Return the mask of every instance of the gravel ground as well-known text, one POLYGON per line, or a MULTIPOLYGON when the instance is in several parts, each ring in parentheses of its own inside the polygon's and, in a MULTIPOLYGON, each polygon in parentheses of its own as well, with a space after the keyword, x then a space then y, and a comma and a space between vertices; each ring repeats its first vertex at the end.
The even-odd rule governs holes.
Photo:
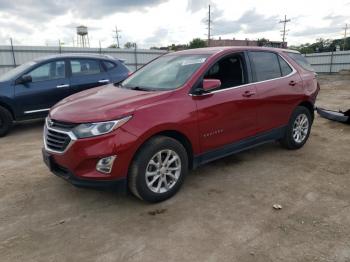
MULTIPOLYGON (((0 261, 7 261, 240 261, 350 261, 350 126, 326 120, 317 116, 309 142, 300 151, 286 151, 277 144, 270 144, 213 162, 191 172, 179 193, 168 201, 154 205, 146 204, 129 195, 123 195, 115 192, 76 188, 49 173, 41 160, 42 132, 42 121, 17 125, 10 135, 0 140, 0 261), (277 211, 272 208, 272 204, 281 204, 283 208, 277 211)), ((332 109, 350 109, 350 77, 340 76, 320 76, 321 90, 317 104, 332 109)))

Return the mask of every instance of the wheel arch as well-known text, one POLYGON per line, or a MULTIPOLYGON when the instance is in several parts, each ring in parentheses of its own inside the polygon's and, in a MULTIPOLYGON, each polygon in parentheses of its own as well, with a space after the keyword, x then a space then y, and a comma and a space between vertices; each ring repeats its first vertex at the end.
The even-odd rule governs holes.
POLYGON ((157 136, 164 136, 172 138, 176 140, 181 143, 184 147, 187 153, 188 157, 189 169, 193 169, 194 155, 193 146, 190 140, 183 132, 177 130, 171 129, 167 129, 169 130, 164 130, 156 132, 146 137, 142 142, 135 152, 132 161, 133 161, 135 157, 144 144, 151 139, 157 136))
POLYGON ((5 103, 2 101, 0 101, 0 107, 2 107, 9 111, 11 115, 13 120, 15 120, 15 116, 14 112, 11 107, 11 106, 6 103, 5 103))
POLYGON ((297 105, 300 106, 304 107, 308 109, 311 115, 312 119, 313 122, 314 118, 314 104, 309 101, 303 101, 297 105))

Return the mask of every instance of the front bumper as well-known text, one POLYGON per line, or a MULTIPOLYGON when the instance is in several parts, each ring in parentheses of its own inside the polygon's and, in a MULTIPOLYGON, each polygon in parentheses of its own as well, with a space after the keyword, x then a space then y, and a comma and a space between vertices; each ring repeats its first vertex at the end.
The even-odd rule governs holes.
POLYGON ((127 187, 127 182, 125 178, 122 178, 110 180, 104 180, 86 179, 80 178, 75 175, 68 169, 62 166, 55 162, 53 156, 46 152, 45 149, 42 149, 42 153, 44 162, 53 174, 57 176, 78 187, 105 188, 109 187, 118 188, 122 190, 122 191, 126 191, 127 187))

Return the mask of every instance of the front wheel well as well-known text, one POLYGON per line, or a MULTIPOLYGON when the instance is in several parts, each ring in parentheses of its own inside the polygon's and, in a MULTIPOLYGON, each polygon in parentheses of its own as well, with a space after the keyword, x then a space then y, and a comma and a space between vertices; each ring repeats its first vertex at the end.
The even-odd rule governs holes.
MULTIPOLYGON (((188 157, 189 170, 193 168, 193 148, 191 143, 189 139, 182 133, 178 131, 172 130, 165 130, 167 131, 162 131, 158 133, 154 134, 145 141, 144 142, 143 144, 149 140, 150 139, 156 136, 164 136, 172 138, 176 140, 182 144, 186 150, 188 157)), ((141 144, 141 146, 139 149, 143 146, 141 144)), ((135 156, 137 153, 136 151, 135 156)))
POLYGON ((311 115, 312 119, 313 122, 314 118, 314 106, 311 102, 307 101, 305 101, 301 102, 298 106, 302 106, 308 109, 311 115))
POLYGON ((15 120, 15 115, 13 111, 9 105, 5 104, 2 102, 0 102, 0 107, 2 107, 8 111, 9 111, 11 115, 13 120, 15 120))

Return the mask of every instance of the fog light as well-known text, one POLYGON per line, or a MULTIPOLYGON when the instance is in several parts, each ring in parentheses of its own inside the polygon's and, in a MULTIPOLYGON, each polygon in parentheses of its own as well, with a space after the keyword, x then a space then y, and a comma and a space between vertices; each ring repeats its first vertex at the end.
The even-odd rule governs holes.
POLYGON ((108 156, 110 157, 106 157, 99 160, 96 166, 96 170, 102 173, 108 174, 111 173, 114 161, 116 158, 116 156, 108 156))

